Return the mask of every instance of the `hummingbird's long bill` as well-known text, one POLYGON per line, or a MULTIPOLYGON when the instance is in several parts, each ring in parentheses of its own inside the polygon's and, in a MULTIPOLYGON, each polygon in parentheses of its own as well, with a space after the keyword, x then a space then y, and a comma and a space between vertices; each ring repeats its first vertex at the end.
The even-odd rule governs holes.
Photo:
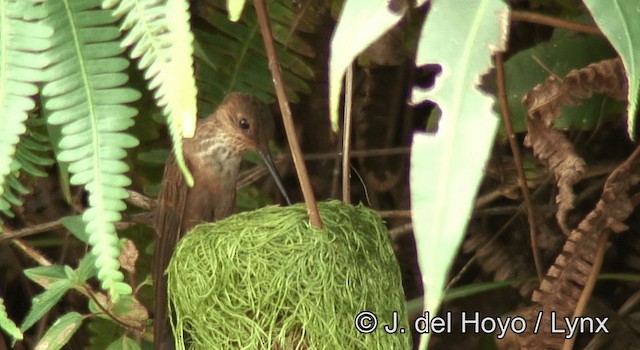
POLYGON ((258 152, 261 156, 263 161, 268 169, 272 177, 284 198, 288 206, 292 204, 283 185, 279 174, 271 157, 270 153, 266 152, 258 152))

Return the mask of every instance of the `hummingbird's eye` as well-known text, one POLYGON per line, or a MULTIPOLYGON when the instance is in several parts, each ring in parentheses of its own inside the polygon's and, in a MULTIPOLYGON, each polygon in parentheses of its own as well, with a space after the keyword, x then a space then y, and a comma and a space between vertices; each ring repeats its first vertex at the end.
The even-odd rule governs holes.
POLYGON ((239 121, 239 125, 241 129, 246 130, 248 130, 250 127, 250 125, 247 119, 245 118, 241 118, 239 121))

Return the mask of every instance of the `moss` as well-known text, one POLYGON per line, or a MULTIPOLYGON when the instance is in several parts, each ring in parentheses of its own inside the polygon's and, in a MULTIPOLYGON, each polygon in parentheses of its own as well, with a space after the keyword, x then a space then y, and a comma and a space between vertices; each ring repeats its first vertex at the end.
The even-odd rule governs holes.
POLYGON ((411 342, 399 269, 383 222, 375 212, 363 206, 347 206, 338 201, 318 203, 325 227, 321 229, 311 228, 306 215, 306 208, 300 204, 289 207, 266 207, 255 211, 242 213, 218 222, 196 226, 179 244, 168 269, 170 307, 178 349, 231 349, 409 349, 411 342), (355 316, 364 309, 373 312, 378 316, 378 329, 370 334, 360 334, 354 325, 355 316), (382 330, 383 325, 391 323, 394 310, 398 312, 398 320, 405 333, 389 335, 382 330))

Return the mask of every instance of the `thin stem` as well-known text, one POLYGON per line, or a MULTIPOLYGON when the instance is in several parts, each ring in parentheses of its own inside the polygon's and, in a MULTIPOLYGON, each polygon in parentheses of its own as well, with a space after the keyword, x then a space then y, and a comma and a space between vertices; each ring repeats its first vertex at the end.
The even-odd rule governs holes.
POLYGON ((569 30, 582 33, 604 36, 600 29, 596 26, 579 23, 562 19, 540 14, 522 11, 512 11, 510 13, 510 17, 512 21, 521 21, 550 26, 569 30))
MULTIPOLYGON (((397 147, 393 148, 387 148, 364 150, 350 150, 350 158, 361 157, 377 157, 395 155, 405 155, 409 153, 410 149, 409 147, 397 147)), ((326 152, 324 153, 318 153, 308 154, 304 156, 304 159, 310 161, 330 159, 343 154, 340 152, 326 152)), ((276 160, 281 157, 288 157, 288 155, 275 156, 276 160)))
POLYGON ((516 140, 511 121, 511 115, 507 100, 507 95, 505 83, 504 68, 503 58, 501 53, 497 53, 495 57, 496 69, 497 74, 496 78, 497 82, 497 89, 501 107, 503 120, 508 136, 509 142, 514 158, 515 167, 517 171, 517 177, 527 211, 527 215, 530 233, 530 237, 532 253, 537 274, 541 283, 543 276, 543 271, 541 259, 537 245, 537 226, 535 222, 535 215, 531 201, 529 192, 523 168, 523 163, 518 144, 516 140))
POLYGON ((342 166, 342 199, 345 204, 351 204, 350 168, 351 135, 352 117, 353 87, 353 66, 349 65, 346 72, 345 92, 344 113, 343 151, 342 166))
POLYGON ((381 218, 390 219, 411 219, 411 210, 390 210, 388 211, 378 211, 378 216, 379 214, 381 218))
POLYGON ((295 168, 299 179, 303 195, 308 211, 311 224, 317 228, 322 228, 323 226, 318 210, 317 205, 306 167, 302 157, 302 152, 295 131, 293 120, 287 98, 278 57, 275 49, 265 2, 264 0, 255 0, 254 3, 256 9, 265 48, 268 58, 270 71, 271 71, 275 89, 282 115, 288 141, 290 146, 295 168))
MULTIPOLYGON (((336 150, 336 154, 335 158, 333 162, 332 177, 330 193, 330 198, 337 198, 338 196, 340 179, 340 175, 341 164, 342 164, 340 155, 342 154, 341 150, 342 150, 344 140, 342 135, 344 130, 340 129, 337 134, 336 150)), ((307 160, 307 155, 305 155, 304 159, 307 160)))
POLYGON ((42 254, 36 249, 27 244, 21 240, 15 239, 10 242, 18 248, 29 257, 35 261, 42 266, 50 266, 54 264, 49 260, 42 254))
POLYGON ((95 292, 92 289, 85 285, 84 289, 85 289, 86 294, 104 314, 108 315, 112 320, 127 329, 134 329, 141 332, 143 329, 128 323, 120 318, 114 314, 103 305, 101 303, 96 296, 95 292))
MULTIPOLYGON (((12 231, 5 229, 6 233, 0 236, 0 244, 4 241, 16 239, 55 230, 64 227, 60 220, 56 220, 54 221, 48 222, 12 231)), ((136 223, 145 221, 136 221, 145 219, 148 217, 148 213, 140 213, 131 216, 127 222, 116 222, 116 229, 121 230, 129 227, 136 223)), ((145 195, 139 194, 141 196, 145 195)), ((148 200, 155 201, 150 199, 148 200)))
POLYGON ((413 226, 411 222, 407 223, 389 230, 389 236, 393 242, 394 241, 395 241, 406 234, 412 231, 413 230, 413 226))
POLYGON ((20 238, 36 234, 51 231, 63 227, 63 226, 60 220, 53 221, 35 225, 21 229, 17 230, 9 230, 5 228, 5 234, 0 235, 0 242, 7 240, 20 238))

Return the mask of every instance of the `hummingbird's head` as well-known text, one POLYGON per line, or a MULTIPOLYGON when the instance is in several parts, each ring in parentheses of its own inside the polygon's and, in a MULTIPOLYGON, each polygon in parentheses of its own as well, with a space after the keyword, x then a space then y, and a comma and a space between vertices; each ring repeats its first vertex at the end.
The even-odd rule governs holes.
POLYGON ((274 124, 273 117, 268 106, 255 97, 251 95, 239 93, 230 93, 223 101, 215 113, 219 130, 234 144, 237 151, 241 154, 248 150, 257 152, 261 154, 265 153, 269 153, 269 142, 273 138, 274 130, 274 124))
POLYGON ((255 151, 260 155, 288 204, 291 203, 286 193, 269 152, 269 144, 274 134, 274 120, 268 106, 252 95, 237 93, 228 94, 213 115, 200 122, 197 128, 195 137, 210 147, 201 147, 215 153, 208 156, 219 157, 221 161, 228 157, 241 157, 245 151, 255 151))

